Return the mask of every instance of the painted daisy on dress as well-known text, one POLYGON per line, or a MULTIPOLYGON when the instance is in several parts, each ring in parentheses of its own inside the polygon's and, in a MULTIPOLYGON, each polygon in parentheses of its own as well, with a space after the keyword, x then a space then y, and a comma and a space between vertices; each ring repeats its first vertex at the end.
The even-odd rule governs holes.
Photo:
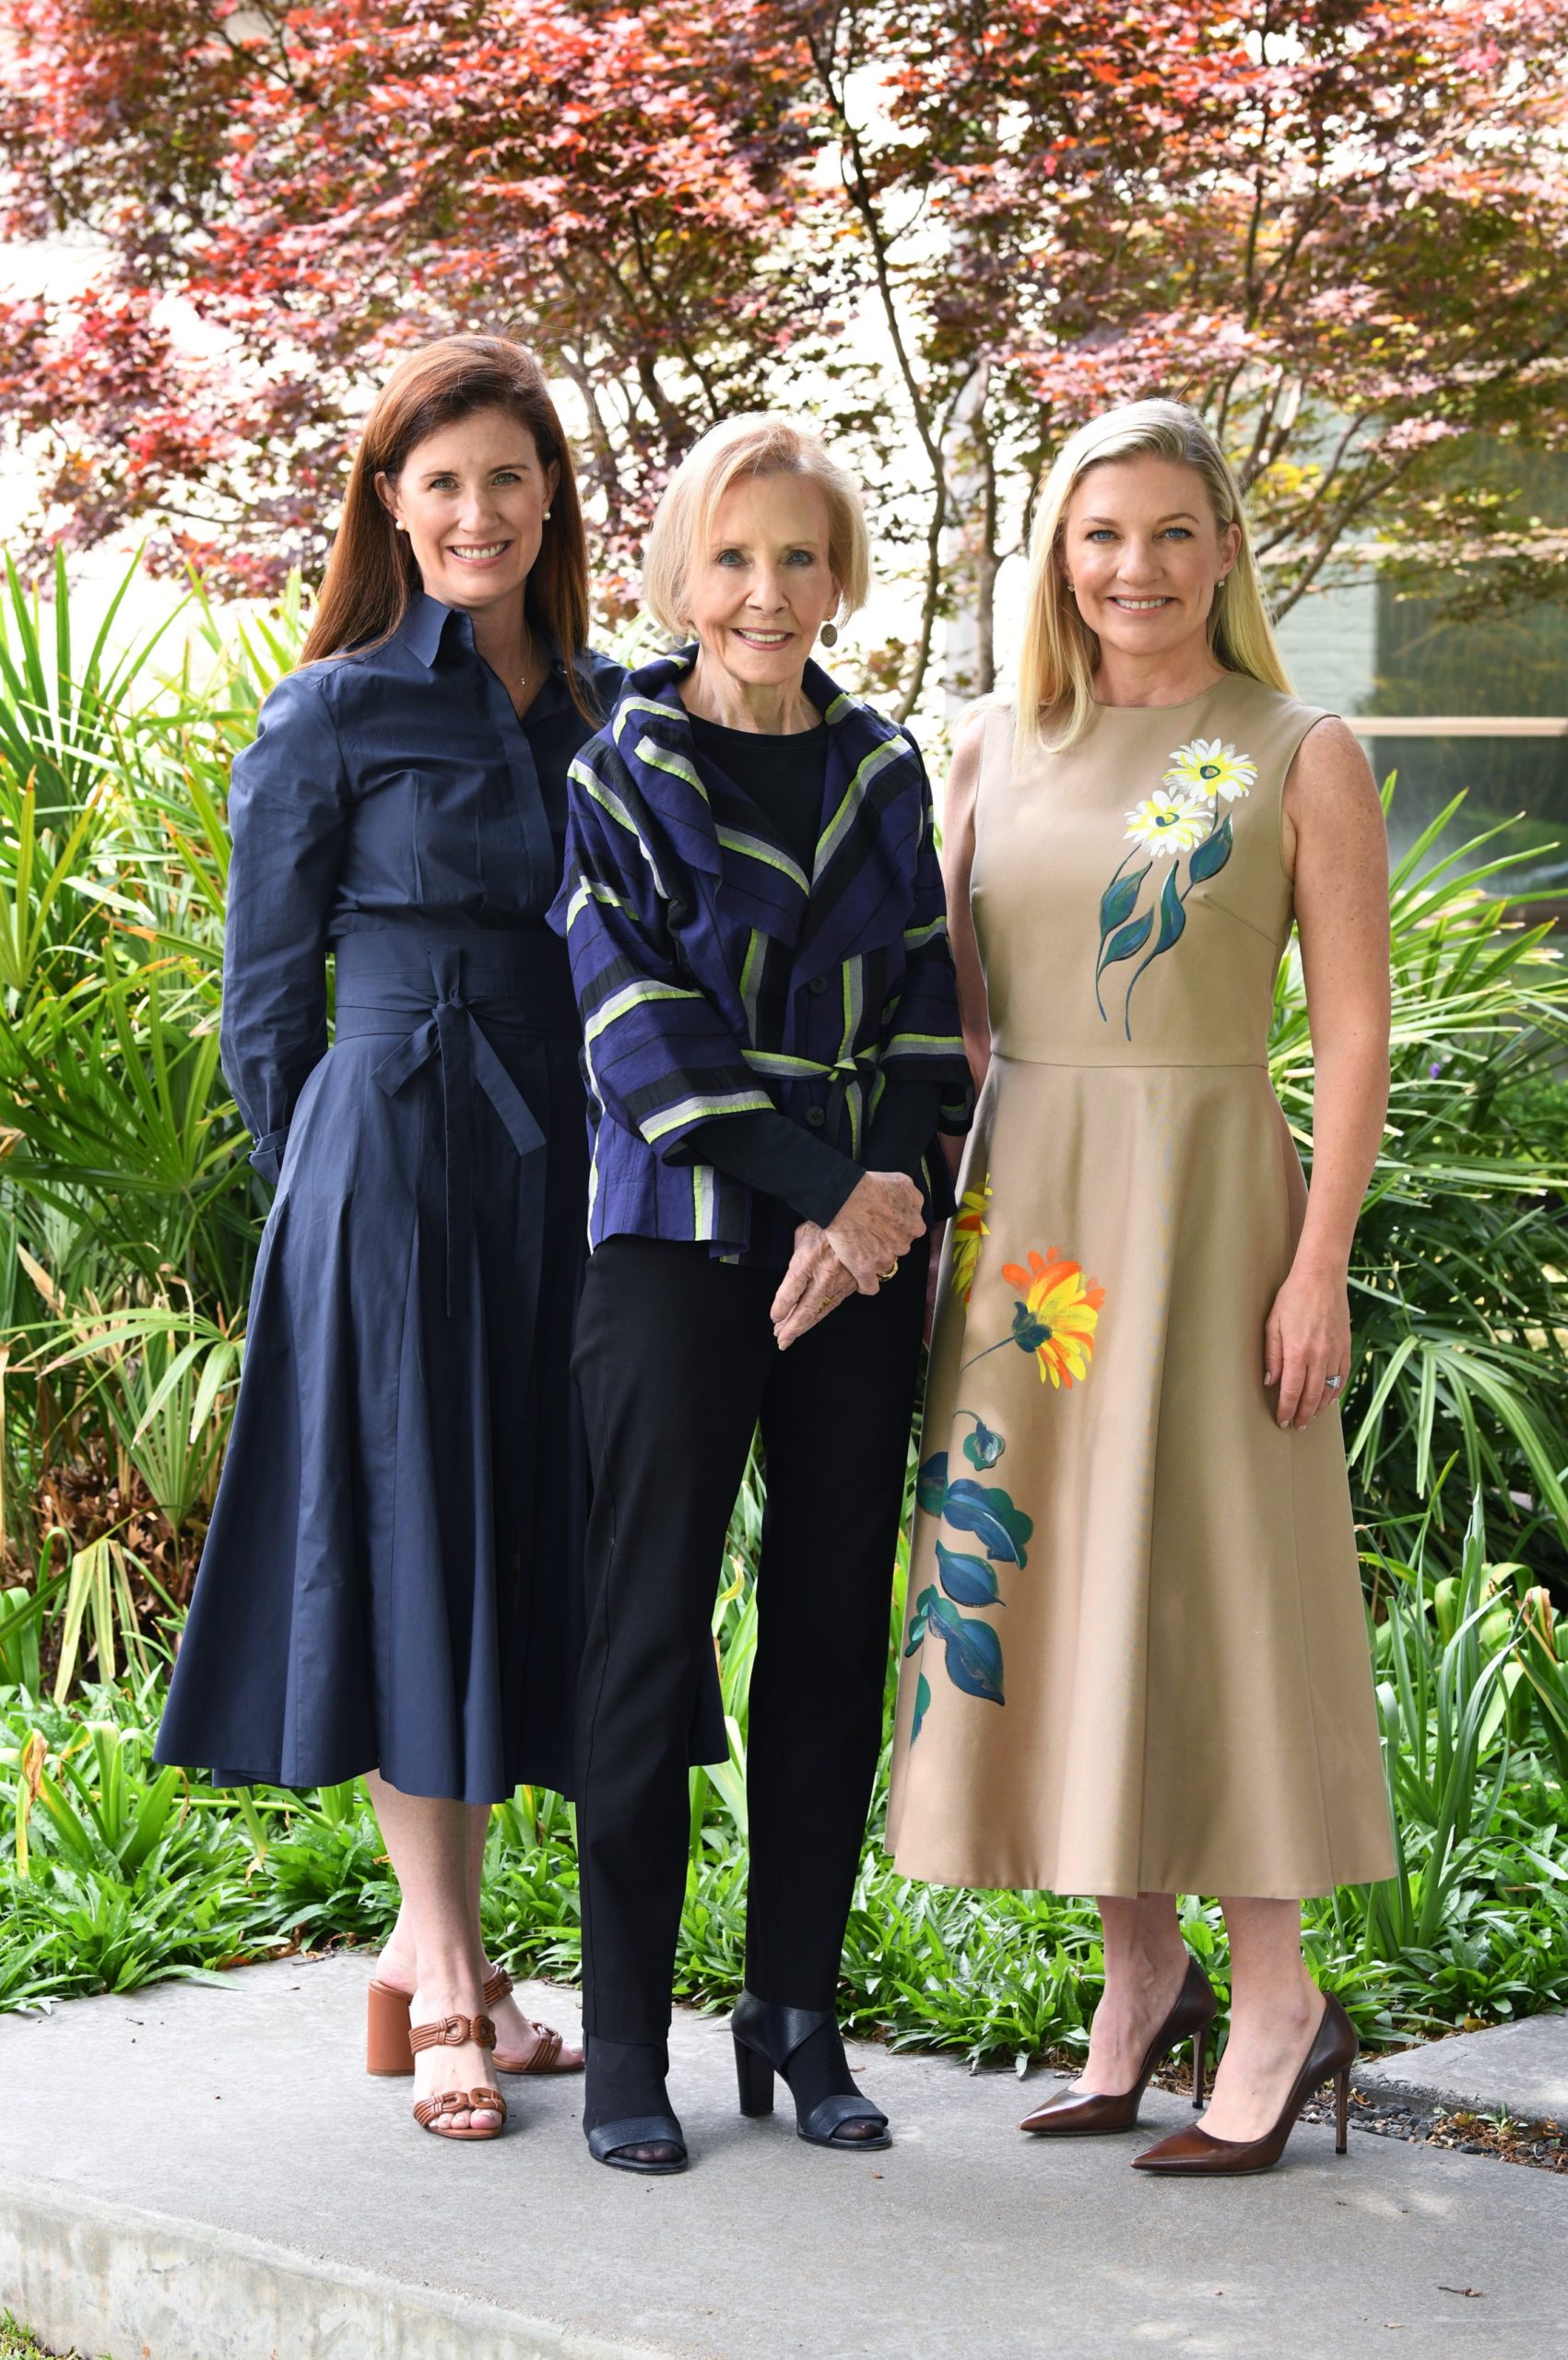
POLYGON ((968 1304, 977 1266, 981 1240, 989 1233, 984 1216, 993 1190, 988 1177, 981 1188, 963 1190, 953 1223, 953 1250, 949 1284, 954 1296, 968 1304))
POLYGON ((1041 1379, 1059 1388, 1085 1379, 1093 1351, 1100 1311, 1106 1296, 1103 1285, 1085 1278, 1081 1267, 1053 1247, 1045 1257, 1032 1249, 1026 1269, 1016 1265, 1004 1266, 1003 1278, 1021 1293, 1016 1308, 1012 1340, 1037 1359, 1041 1379))
POLYGON ((1121 1004, 1124 1033, 1132 1041, 1131 1009, 1134 991, 1143 974, 1181 939, 1186 926, 1186 903, 1196 888, 1208 885, 1228 864, 1233 848, 1232 818, 1224 806, 1248 796, 1258 774, 1256 761, 1221 740, 1196 738, 1173 749, 1163 774, 1164 785, 1127 813, 1126 839, 1134 848, 1124 855, 1101 899, 1094 987, 1098 1013, 1109 1021, 1106 993, 1116 973, 1127 975, 1121 1004))
POLYGON ((1037 1360, 1041 1380, 1059 1389, 1085 1380, 1093 1352, 1100 1312, 1106 1299, 1103 1284, 1085 1277, 1082 1267, 1055 1246, 1044 1255, 1031 1249, 1026 1267, 1004 1264, 1002 1277, 1017 1293, 1010 1332, 997 1343, 985 1347, 962 1364, 964 1370, 1010 1343, 1037 1360))
POLYGON ((1212 820, 1205 803, 1186 795, 1174 796, 1158 790, 1127 814, 1126 838, 1154 854, 1176 856, 1192 851, 1208 832, 1212 820))
POLYGON ((1239 754, 1236 748, 1216 739, 1195 739, 1176 749, 1164 774, 1165 786, 1212 801, 1216 796, 1229 803, 1247 795, 1257 778, 1256 765, 1250 758, 1239 754))

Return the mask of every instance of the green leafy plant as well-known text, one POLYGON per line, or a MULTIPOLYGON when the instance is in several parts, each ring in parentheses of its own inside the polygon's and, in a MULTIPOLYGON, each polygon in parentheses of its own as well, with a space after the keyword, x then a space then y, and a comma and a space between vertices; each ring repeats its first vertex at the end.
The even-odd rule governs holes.
MULTIPOLYGON (((1393 972, 1392 1090, 1388 1128, 1357 1234, 1350 1284, 1358 1363, 1344 1410, 1354 1484, 1368 1519, 1389 1528, 1410 1522, 1438 1498, 1437 1536, 1460 1545, 1444 1518, 1436 1471, 1456 1455, 1468 1489, 1484 1491, 1489 1525, 1521 1556, 1544 1521, 1561 1565, 1568 1533, 1568 1287, 1561 1236, 1568 1178, 1568 1088, 1552 1077, 1568 1044, 1568 974, 1548 923, 1522 924, 1488 886, 1508 865, 1508 829, 1491 829, 1442 853, 1438 845, 1461 808, 1456 799, 1421 835, 1394 871, 1391 891, 1393 972)), ((1312 1053, 1299 960, 1281 970, 1270 1056, 1273 1080, 1300 1142, 1310 1150, 1312 1053)))

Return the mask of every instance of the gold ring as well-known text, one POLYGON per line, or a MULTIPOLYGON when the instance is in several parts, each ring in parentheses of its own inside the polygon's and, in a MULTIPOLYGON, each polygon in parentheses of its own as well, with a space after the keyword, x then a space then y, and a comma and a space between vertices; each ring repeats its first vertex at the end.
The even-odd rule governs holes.
POLYGON ((900 1265, 896 1260, 894 1264, 890 1269, 878 1274, 879 1282, 885 1282, 896 1277, 900 1265))

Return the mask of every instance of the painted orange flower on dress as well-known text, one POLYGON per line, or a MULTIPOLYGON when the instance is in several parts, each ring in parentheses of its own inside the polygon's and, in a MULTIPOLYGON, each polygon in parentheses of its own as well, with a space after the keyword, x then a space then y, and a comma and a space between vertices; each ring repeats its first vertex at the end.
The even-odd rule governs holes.
POLYGON ((1027 1267, 1004 1265, 1003 1277, 1020 1294, 1011 1339, 1036 1357, 1042 1379, 1059 1388, 1086 1379, 1093 1351, 1100 1311, 1105 1300, 1105 1288, 1096 1280, 1085 1279, 1081 1267, 1055 1247, 1044 1256, 1031 1250, 1027 1267))
POLYGON ((953 1221, 953 1248, 950 1279, 951 1292, 968 1304, 978 1261, 981 1240, 990 1233, 983 1215, 993 1193, 989 1178, 981 1188, 964 1190, 960 1200, 960 1210, 953 1221))

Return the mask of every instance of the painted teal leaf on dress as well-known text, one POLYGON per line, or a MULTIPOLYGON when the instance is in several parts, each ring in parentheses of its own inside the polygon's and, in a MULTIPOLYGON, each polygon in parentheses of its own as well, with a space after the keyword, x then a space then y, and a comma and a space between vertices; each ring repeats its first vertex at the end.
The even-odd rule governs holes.
POLYGON ((956 1528, 975 1535, 988 1557, 1025 1568, 1027 1562, 1026 1544, 1032 1532, 1032 1518, 1014 1504, 1006 1490, 998 1486, 982 1485, 966 1477, 949 1485, 943 1518, 956 1528))
POLYGON ((919 1510, 932 1516, 940 1516, 943 1513, 948 1483, 948 1453, 942 1452, 932 1456, 920 1468, 917 1480, 916 1500, 919 1510))
POLYGON ((947 1499, 947 1451, 934 1451, 914 1484, 914 1503, 925 1516, 939 1516, 947 1499))
POLYGON ((1130 1019, 1132 996, 1138 982, 1155 959, 1172 948, 1183 934, 1186 923, 1182 893, 1178 888, 1176 865, 1173 864, 1166 876, 1160 900, 1160 932, 1152 949, 1135 972, 1128 984, 1125 1017, 1125 1032, 1129 1044, 1132 1038, 1130 1019))
POLYGON ((1173 863, 1167 874, 1160 901, 1160 933, 1150 957, 1155 957, 1167 950, 1180 938, 1186 922, 1182 896, 1177 886, 1176 869, 1173 863))
POLYGON ((1194 850, 1189 860, 1189 877, 1193 885, 1205 882, 1219 873, 1227 864, 1232 849, 1232 819, 1227 815, 1218 828, 1194 850))
POLYGON ((961 1691, 985 1701, 1004 1704, 1002 1647, 996 1633, 988 1625, 959 1612, 956 1607, 937 1594, 933 1599, 930 1611, 930 1629, 944 1642, 946 1667, 949 1679, 961 1691))
POLYGON ((917 1678, 914 1705, 910 1735, 910 1741, 912 1745, 919 1734, 931 1700, 931 1688, 923 1671, 917 1678))
POLYGON ((938 1541, 936 1552, 940 1585, 947 1595, 961 1606, 977 1607, 999 1603, 999 1594, 996 1577, 986 1559, 949 1550, 938 1541))
POLYGON ((903 1651, 905 1658, 913 1656, 924 1643, 928 1624, 930 1603, 937 1596, 934 1586, 928 1586, 916 1599, 911 1617, 906 1644, 903 1651))
POLYGON ((1100 911, 1100 930, 1102 942, 1131 916, 1143 881, 1149 874, 1153 862, 1149 862, 1129 876, 1114 880, 1102 897, 1100 911))
POLYGON ((985 1470, 995 1466, 1005 1452, 1007 1446, 1003 1435, 987 1426, 978 1414, 961 1410, 959 1414, 974 1418, 975 1431, 965 1439, 962 1447, 964 1456, 976 1469, 985 1470))
POLYGON ((1135 956, 1148 940, 1153 926, 1153 912, 1146 912, 1140 917, 1123 926, 1108 939, 1103 948, 1101 963, 1102 968, 1135 956))

